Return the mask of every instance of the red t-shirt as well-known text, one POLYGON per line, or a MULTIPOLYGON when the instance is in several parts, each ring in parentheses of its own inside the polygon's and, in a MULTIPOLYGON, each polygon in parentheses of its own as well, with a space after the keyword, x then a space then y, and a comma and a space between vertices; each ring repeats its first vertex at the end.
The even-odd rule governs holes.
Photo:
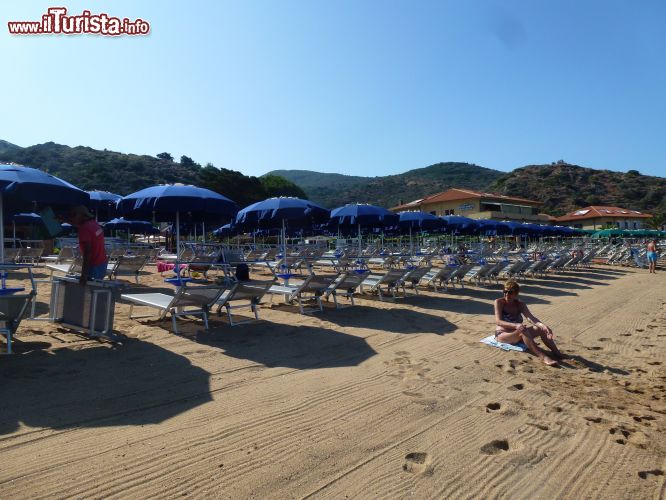
POLYGON ((89 246, 90 250, 90 265, 96 266, 106 262, 107 258, 105 251, 103 230, 94 219, 90 219, 79 226, 78 231, 80 251, 82 255, 85 255, 85 246, 89 246))

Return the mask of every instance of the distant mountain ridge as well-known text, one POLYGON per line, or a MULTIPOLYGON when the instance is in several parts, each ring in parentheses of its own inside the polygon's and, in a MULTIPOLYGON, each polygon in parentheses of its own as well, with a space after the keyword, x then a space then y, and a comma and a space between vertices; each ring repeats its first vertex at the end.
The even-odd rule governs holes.
POLYGON ((504 175, 502 172, 467 163, 453 162, 440 163, 394 175, 371 177, 350 176, 333 173, 325 173, 301 170, 273 170, 266 175, 279 175, 301 186, 311 200, 330 208, 354 202, 365 202, 390 207, 454 187, 484 190, 504 175))
POLYGON ((503 194, 535 199, 544 203, 543 212, 555 215, 560 215, 585 206, 594 205, 606 205, 645 211, 655 214, 666 214, 666 178, 642 175, 637 170, 630 170, 626 173, 587 168, 560 161, 546 165, 531 165, 516 169, 500 178, 489 186, 489 190, 503 194))
POLYGON ((178 163, 166 152, 155 156, 127 154, 81 146, 71 147, 50 142, 24 148, 0 139, 0 162, 12 162, 42 169, 87 190, 106 190, 123 195, 159 183, 190 183, 209 188, 234 200, 242 207, 273 195, 306 197, 329 208, 352 202, 365 202, 387 207, 425 197, 454 187, 505 194, 543 202, 543 212, 558 215, 589 205, 608 205, 644 211, 655 214, 666 214, 666 178, 642 175, 637 171, 617 172, 587 168, 561 161, 549 164, 524 166, 507 173, 467 163, 453 162, 440 163, 394 175, 370 177, 356 176, 301 170, 274 170, 258 178, 208 164, 203 167, 184 155, 178 163))
POLYGON ((85 190, 104 190, 123 195, 157 184, 170 183, 192 184, 207 188, 226 196, 238 203, 241 207, 272 196, 305 196, 304 192, 297 186, 285 179, 273 176, 265 176, 261 178, 246 176, 239 172, 214 166, 209 164, 202 166, 187 156, 182 156, 179 163, 174 160, 169 153, 161 153, 155 156, 128 154, 106 150, 99 150, 83 146, 71 147, 50 142, 31 146, 25 148, 0 140, 0 162, 10 162, 38 168, 61 178, 85 190))

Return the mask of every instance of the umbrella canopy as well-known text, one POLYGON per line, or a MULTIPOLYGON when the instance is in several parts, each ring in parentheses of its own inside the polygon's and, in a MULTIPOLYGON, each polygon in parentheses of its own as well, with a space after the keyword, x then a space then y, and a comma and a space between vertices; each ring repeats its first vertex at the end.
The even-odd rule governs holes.
POLYGON ((109 220, 117 215, 117 203, 123 196, 106 191, 89 191, 90 200, 88 206, 96 215, 98 220, 109 220))
POLYGON ((11 216, 10 221, 18 225, 43 225, 43 220, 41 216, 35 213, 19 213, 11 216))
POLYGON ((88 204, 89 195, 71 184, 45 172, 34 168, 14 165, 0 164, 0 194, 8 212, 14 213, 27 210, 31 211, 46 206, 65 207, 88 204))
POLYGON ((407 211, 398 213, 399 217, 398 226, 403 230, 431 231, 441 229, 446 223, 444 220, 432 214, 420 211, 407 211))
POLYGON ((447 232, 450 232, 454 234, 474 234, 479 226, 475 219, 467 218, 467 217, 452 215, 440 217, 445 221, 447 225, 447 232))
POLYGON ((145 221, 129 221, 122 218, 116 218, 104 224, 104 229, 120 231, 128 231, 133 234, 156 234, 160 231, 150 223, 145 221))
POLYGON ((328 210, 308 200, 292 197, 279 197, 264 200, 248 206, 239 211, 236 217, 235 224, 247 229, 260 228, 281 227, 283 223, 293 226, 307 226, 324 221, 330 216, 328 210))
POLYGON ((397 225, 400 219, 399 215, 393 213, 384 208, 368 204, 347 204, 347 205, 333 209, 330 214, 330 221, 340 226, 355 226, 359 225, 363 226, 380 227, 384 227, 397 225))
POLYGON ((523 224, 518 222, 512 221, 504 221, 500 223, 500 224, 507 228, 509 234, 517 236, 521 235, 526 235, 530 232, 528 228, 523 224))
MULTIPOLYGON (((0 164, 0 221, 4 221, 3 214, 6 203, 7 212, 14 213, 26 210, 32 211, 45 206, 63 207, 87 204, 89 200, 89 195, 71 184, 45 172, 29 167, 5 164, 0 164)), ((0 263, 4 262, 4 224, 0 223, 0 263)))
POLYGON ((192 220, 201 221, 220 221, 234 216, 238 209, 236 203, 226 197, 208 189, 190 185, 174 184, 153 186, 128 195, 120 199, 117 204, 119 212, 125 216, 133 219, 162 221, 167 222, 173 221, 176 214, 183 215, 187 214, 192 220))
POLYGON ((216 236, 221 238, 225 237, 229 237, 237 235, 238 233, 235 227, 230 223, 222 226, 212 231, 212 234, 216 236))

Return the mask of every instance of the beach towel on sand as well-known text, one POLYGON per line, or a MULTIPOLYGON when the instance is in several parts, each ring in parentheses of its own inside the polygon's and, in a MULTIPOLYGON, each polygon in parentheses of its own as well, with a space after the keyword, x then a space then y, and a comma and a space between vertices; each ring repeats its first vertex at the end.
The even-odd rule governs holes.
POLYGON ((499 348, 506 351, 510 351, 527 352, 528 350, 527 346, 524 343, 520 342, 516 344, 511 344, 500 342, 496 340, 494 335, 491 335, 479 341, 490 346, 494 347, 499 348))

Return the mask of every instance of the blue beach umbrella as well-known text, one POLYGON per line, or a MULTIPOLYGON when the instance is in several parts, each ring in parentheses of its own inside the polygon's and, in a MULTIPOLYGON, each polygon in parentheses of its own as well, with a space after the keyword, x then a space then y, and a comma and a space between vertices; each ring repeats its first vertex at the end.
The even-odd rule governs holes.
POLYGON ((120 199, 117 204, 119 212, 125 216, 133 219, 163 221, 170 222, 175 220, 176 232, 176 254, 180 255, 180 218, 182 214, 194 222, 219 222, 232 217, 237 213, 238 208, 235 202, 226 197, 208 189, 191 185, 175 184, 168 184, 149 187, 126 196, 120 199))
POLYGON ((451 234, 473 234, 478 226, 477 222, 473 219, 461 216, 451 215, 441 217, 446 223, 447 232, 451 232, 451 234))
POLYGON ((513 221, 504 221, 499 224, 507 228, 508 232, 507 234, 518 236, 525 235, 529 234, 529 229, 525 227, 525 225, 521 223, 513 221))
POLYGON ((155 234, 159 233, 159 229, 158 229, 150 223, 146 221, 130 221, 123 218, 116 218, 107 222, 103 225, 104 229, 119 231, 127 231, 134 234, 140 233, 143 234, 155 234))
POLYGON ((100 215, 102 220, 106 219, 109 220, 117 215, 117 203, 123 196, 106 191, 89 191, 90 200, 88 206, 95 214, 98 221, 100 220, 100 215))
POLYGON ((330 215, 330 221, 339 228, 344 227, 350 228, 356 225, 358 236, 358 249, 360 258, 362 252, 361 231, 361 227, 372 228, 384 228, 398 225, 399 220, 399 216, 382 207, 368 204, 347 204, 347 205, 333 209, 330 215))
POLYGON ((236 216, 235 225, 245 230, 264 228, 281 228, 283 244, 283 255, 285 259, 287 255, 286 240, 286 229, 288 224, 291 228, 308 227, 326 220, 330 212, 326 209, 308 200, 292 197, 278 197, 267 199, 248 206, 239 211, 236 216))
POLYGON ((398 227, 403 231, 408 230, 410 241, 410 250, 413 254, 412 233, 413 229, 420 232, 429 231, 434 231, 442 228, 446 223, 440 218, 430 213, 419 211, 407 211, 398 213, 399 217, 398 227))
MULTIPOLYGON (((5 164, 0 164, 0 221, 4 221, 3 214, 5 202, 9 213, 14 213, 25 211, 33 211, 46 206, 52 206, 57 208, 88 204, 89 196, 86 192, 61 179, 40 170, 29 167, 5 164)), ((0 262, 4 262, 4 224, 0 224, 0 262)))

